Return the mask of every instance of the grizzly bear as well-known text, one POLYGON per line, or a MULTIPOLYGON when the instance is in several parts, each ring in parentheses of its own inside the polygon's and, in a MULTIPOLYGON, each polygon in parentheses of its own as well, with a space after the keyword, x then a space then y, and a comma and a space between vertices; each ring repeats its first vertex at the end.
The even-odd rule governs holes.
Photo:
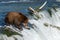
POLYGON ((19 12, 8 12, 5 18, 5 23, 8 25, 15 25, 18 29, 22 29, 23 28, 19 25, 22 23, 26 29, 31 29, 27 26, 28 24, 28 18, 26 16, 19 12))

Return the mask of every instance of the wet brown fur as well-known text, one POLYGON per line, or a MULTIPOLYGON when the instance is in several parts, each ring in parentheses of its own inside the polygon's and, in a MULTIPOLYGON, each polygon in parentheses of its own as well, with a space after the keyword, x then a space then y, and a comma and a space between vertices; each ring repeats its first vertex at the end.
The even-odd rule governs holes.
POLYGON ((27 26, 28 22, 28 18, 21 13, 17 12, 8 12, 8 13, 5 18, 5 23, 8 25, 12 24, 13 25, 18 26, 16 27, 20 29, 23 28, 19 25, 22 23, 25 27, 26 28, 28 29, 30 27, 27 26))

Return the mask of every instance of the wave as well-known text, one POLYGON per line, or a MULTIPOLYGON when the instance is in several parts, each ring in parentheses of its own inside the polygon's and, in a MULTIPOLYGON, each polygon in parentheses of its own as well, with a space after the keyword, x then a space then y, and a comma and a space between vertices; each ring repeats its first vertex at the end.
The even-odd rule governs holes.
POLYGON ((0 2, 1 3, 14 3, 25 2, 34 2, 32 1, 9 1, 5 2, 7 1, 4 1, 0 2))
POLYGON ((7 1, 8 2, 3 1, 1 2, 0 3, 16 3, 17 2, 17 3, 21 1, 7 1))

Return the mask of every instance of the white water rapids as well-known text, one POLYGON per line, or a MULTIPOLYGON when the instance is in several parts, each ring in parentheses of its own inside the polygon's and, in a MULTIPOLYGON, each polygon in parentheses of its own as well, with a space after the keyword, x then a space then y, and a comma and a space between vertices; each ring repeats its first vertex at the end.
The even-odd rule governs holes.
MULTIPOLYGON (((29 30, 28 30, 24 28, 23 31, 20 32, 19 30, 14 30, 12 27, 13 30, 17 32, 22 34, 24 36, 22 37, 18 35, 13 35, 9 37, 6 35, 0 34, 0 40, 60 40, 60 29, 59 31, 60 25, 60 8, 56 8, 57 11, 54 11, 54 9, 51 9, 52 13, 52 17, 51 18, 48 12, 48 11, 45 10, 38 13, 43 16, 41 17, 42 18, 37 20, 33 19, 29 20, 30 23, 33 24, 34 29, 32 28, 29 30), (46 24, 47 25, 49 26, 47 28, 46 24), (45 23, 46 25, 44 25, 45 23)), ((11 27, 11 26, 10 25, 10 27, 11 27)))

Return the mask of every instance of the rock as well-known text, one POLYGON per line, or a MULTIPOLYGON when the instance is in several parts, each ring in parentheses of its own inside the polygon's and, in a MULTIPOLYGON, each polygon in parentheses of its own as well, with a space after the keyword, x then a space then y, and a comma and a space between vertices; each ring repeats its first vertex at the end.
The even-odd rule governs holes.
POLYGON ((0 33, 3 34, 7 35, 8 37, 14 35, 18 35, 23 36, 20 31, 16 31, 19 29, 16 30, 16 28, 14 28, 11 26, 4 26, 6 27, 1 28, 3 27, 0 28, 1 32, 0 33))
POLYGON ((48 27, 48 23, 44 23, 44 26, 48 27))

